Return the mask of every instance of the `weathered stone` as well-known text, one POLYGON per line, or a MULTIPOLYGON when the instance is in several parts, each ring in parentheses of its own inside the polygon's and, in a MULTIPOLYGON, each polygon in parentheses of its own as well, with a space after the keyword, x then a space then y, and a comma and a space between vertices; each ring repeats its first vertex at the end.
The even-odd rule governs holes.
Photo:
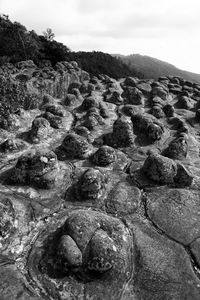
POLYGON ((162 108, 158 106, 153 106, 151 111, 152 115, 153 115, 157 118, 159 119, 164 117, 164 114, 162 108))
POLYGON ((67 94, 64 100, 64 105, 71 106, 69 105, 74 105, 76 103, 77 99, 77 97, 73 94, 67 94))
POLYGON ((76 158, 83 159, 89 156, 91 151, 91 148, 87 140, 83 137, 79 135, 71 133, 72 134, 67 134, 62 143, 62 147, 69 158, 76 158))
POLYGON ((55 115, 49 112, 45 112, 42 116, 43 118, 47 119, 51 126, 52 127, 56 129, 62 128, 63 126, 63 122, 62 117, 61 117, 57 115, 55 115))
POLYGON ((29 134, 30 138, 32 141, 33 142, 37 142, 35 143, 42 141, 46 138, 50 131, 50 124, 46 119, 41 117, 36 117, 32 123, 32 126, 29 134))
POLYGON ((107 166, 112 163, 116 160, 116 155, 115 151, 112 147, 106 146, 102 146, 97 150, 91 158, 92 162, 97 165, 104 167, 107 166))
POLYGON ((124 82, 125 85, 135 87, 137 82, 137 79, 133 77, 126 77, 126 78, 124 82))
POLYGON ((121 92, 117 90, 115 90, 110 93, 106 93, 104 96, 104 101, 109 102, 114 104, 119 105, 123 103, 123 99, 121 95, 121 92))
POLYGON ((99 103, 98 99, 95 98, 91 96, 92 97, 85 98, 82 104, 82 108, 85 110, 87 110, 92 107, 96 107, 99 108, 99 103))
POLYGON ((64 260, 69 266, 70 267, 77 267, 81 265, 82 265, 82 254, 80 250, 74 240, 68 235, 63 235, 60 240, 59 243, 57 250, 58 255, 61 256, 62 260, 64 260))
POLYGON ((113 131, 111 135, 105 136, 105 142, 114 147, 129 147, 134 145, 134 141, 135 137, 133 133, 133 128, 131 123, 130 122, 130 121, 123 117, 121 117, 114 122, 113 127, 113 131))
POLYGON ((141 133, 147 136, 148 139, 152 142, 153 142, 160 139, 161 138, 164 131, 164 128, 162 124, 154 117, 150 115, 146 114, 134 114, 131 119, 133 124, 134 132, 137 134, 141 134, 141 133))
POLYGON ((46 107, 46 112, 49 112, 55 115, 60 117, 64 117, 66 114, 66 112, 64 108, 60 105, 50 105, 46 107))
POLYGON ((104 192, 105 192, 105 188, 107 179, 99 170, 91 169, 87 169, 81 177, 78 183, 78 190, 79 196, 81 199, 82 200, 98 200, 102 197, 104 192))
POLYGON ((185 96, 181 96, 177 104, 178 107, 184 109, 188 109, 188 110, 192 109, 194 105, 193 104, 190 98, 185 96))
POLYGON ((143 172, 152 180, 159 183, 164 184, 173 183, 174 181, 174 177, 176 176, 177 172, 177 168, 176 163, 172 160, 163 156, 157 154, 151 154, 146 159, 142 168, 143 172))
POLYGON ((193 179, 194 178, 193 176, 182 164, 178 163, 177 164, 177 173, 175 177, 174 178, 175 185, 178 187, 188 187, 192 185, 193 179))
POLYGON ((199 199, 199 191, 190 190, 181 188, 179 189, 173 189, 159 188, 147 193, 147 208, 148 214, 150 218, 164 233, 173 239, 185 245, 188 245, 198 237, 200 232, 199 226, 200 221, 198 216, 200 212, 199 199))
POLYGON ((164 106, 163 109, 164 112, 167 117, 173 117, 174 115, 175 110, 173 106, 174 105, 168 104, 164 106))
POLYGON ((129 104, 138 105, 144 105, 144 98, 143 94, 138 88, 134 87, 126 87, 123 92, 122 97, 126 98, 127 99, 127 103, 129 104))
POLYGON ((14 228, 15 214, 14 208, 12 202, 7 198, 6 197, 4 198, 1 197, 0 202, 0 239, 3 238, 3 239, 9 236, 11 232, 14 228))
POLYGON ((93 139, 90 133, 89 129, 83 126, 79 126, 75 128, 75 132, 79 135, 85 137, 88 141, 89 143, 93 141, 93 139))
POLYGON ((161 87, 153 87, 153 88, 152 92, 153 96, 157 96, 163 99, 163 100, 167 100, 168 97, 168 93, 161 87))
POLYGON ((17 162, 9 179, 12 183, 31 184, 35 184, 39 187, 49 188, 55 181, 56 172, 58 167, 57 162, 57 158, 56 154, 52 151, 43 149, 41 150, 33 150, 30 152, 26 153, 19 158, 17 162), (53 172, 50 177, 46 176, 49 172, 53 172))
POLYGON ((10 152, 22 149, 24 146, 23 142, 20 143, 19 141, 15 141, 14 139, 8 139, 6 140, 2 143, 0 145, 0 151, 5 152, 10 152))
POLYGON ((87 263, 87 268, 91 271, 100 273, 104 273, 110 270, 113 266, 112 262, 115 258, 116 256, 117 248, 114 242, 104 230, 100 229, 95 232, 95 233, 90 241, 90 252, 89 257, 87 263))
POLYGON ((169 145, 167 149, 164 151, 164 155, 170 158, 175 159, 184 159, 187 155, 188 149, 188 145, 186 139, 183 137, 179 137, 175 139, 169 144, 169 145))

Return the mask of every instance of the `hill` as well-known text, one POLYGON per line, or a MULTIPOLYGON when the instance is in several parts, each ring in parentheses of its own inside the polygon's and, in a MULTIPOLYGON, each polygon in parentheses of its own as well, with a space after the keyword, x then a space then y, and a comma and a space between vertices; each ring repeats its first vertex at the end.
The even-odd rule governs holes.
POLYGON ((0 53, 0 66, 6 63, 16 63, 20 61, 31 60, 38 66, 55 66, 57 62, 64 61, 71 61, 76 60, 79 64, 81 68, 96 76, 103 73, 116 79, 127 76, 133 76, 140 77, 140 73, 130 69, 126 64, 114 57, 106 53, 94 51, 92 52, 73 52, 65 45, 54 40, 54 35, 50 29, 47 29, 47 32, 44 32, 44 35, 39 35, 35 32, 33 30, 29 31, 23 25, 18 22, 12 22, 7 15, 0 15, 0 38, 1 42, 0 53), (51 32, 49 36, 48 30, 51 32))
POLYGON ((121 55, 117 54, 118 55, 114 55, 114 56, 119 58, 122 62, 128 65, 130 69, 134 70, 134 72, 139 73, 140 73, 140 77, 147 78, 157 79, 161 76, 167 76, 169 75, 174 76, 178 76, 182 77, 186 80, 192 81, 195 82, 200 83, 200 74, 197 74, 179 69, 173 65, 164 61, 149 56, 145 56, 138 54, 133 54, 126 56, 121 55))

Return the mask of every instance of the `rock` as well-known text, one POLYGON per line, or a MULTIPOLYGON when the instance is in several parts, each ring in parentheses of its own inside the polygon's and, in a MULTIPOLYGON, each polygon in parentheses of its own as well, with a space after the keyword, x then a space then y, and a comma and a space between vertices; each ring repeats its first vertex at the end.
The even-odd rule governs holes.
POLYGON ((160 126, 160 125, 153 123, 149 124, 149 125, 147 129, 147 135, 150 140, 154 142, 154 141, 159 140, 161 139, 163 132, 163 127, 160 126))
POLYGON ((45 139, 49 133, 50 131, 50 124, 45 118, 39 117, 37 117, 33 120, 31 129, 29 133, 29 136, 32 142, 36 142, 37 143, 45 139))
POLYGON ((64 151, 69 158, 74 158, 83 159, 90 156, 91 151, 91 147, 87 140, 83 137, 79 135, 72 133, 68 134, 67 134, 62 143, 62 147, 64 151))
POLYGON ((164 117, 164 114, 162 108, 158 106, 153 106, 151 111, 152 115, 159 119, 164 117))
POLYGON ((181 96, 179 100, 178 101, 177 106, 180 108, 189 110, 193 108, 194 104, 193 106, 193 103, 192 103, 190 98, 185 96, 181 96))
POLYGON ((14 229, 15 213, 15 211, 11 201, 7 198, 6 197, 4 198, 1 197, 0 204, 0 239, 3 238, 3 239, 7 238, 14 229))
POLYGON ((61 117, 57 115, 55 115, 49 112, 45 112, 41 117, 45 118, 50 124, 50 126, 56 129, 64 128, 63 127, 63 122, 62 117, 61 117))
POLYGON ((175 77, 171 77, 173 78, 170 78, 170 82, 173 84, 175 84, 180 85, 180 81, 179 78, 175 77))
POLYGON ((169 78, 168 78, 164 76, 160 76, 158 79, 158 81, 164 84, 168 84, 169 82, 169 78))
MULTIPOLYGON (((191 299, 198 300, 199 292, 198 284, 199 280, 194 271, 191 265, 191 257, 181 244, 174 241, 159 232, 159 230, 147 225, 145 222, 135 222, 132 230, 137 251, 135 280, 131 286, 135 288, 136 292, 133 299, 158 300, 177 299, 191 299)), ((173 214, 167 210, 166 210, 162 218, 171 217, 173 214)))
POLYGON ((54 98, 50 95, 48 94, 44 94, 43 99, 42 105, 53 105, 55 102, 54 98))
POLYGON ((127 104, 123 106, 122 109, 123 114, 124 114, 129 117, 130 117, 136 114, 141 113, 141 108, 134 105, 128 104, 127 104))
POLYGON ((135 137, 133 133, 133 129, 132 125, 129 120, 128 121, 125 117, 121 117, 114 122, 113 127, 113 131, 111 135, 109 135, 105 136, 105 142, 109 144, 108 145, 115 147, 129 147, 134 145, 134 141, 135 137))
POLYGON ((50 188, 54 183, 56 179, 56 175, 58 167, 57 162, 57 157, 55 153, 51 151, 44 149, 39 150, 33 150, 30 152, 26 153, 19 158, 17 162, 9 179, 8 180, 12 183, 30 184, 32 185, 36 184, 37 187, 42 188, 50 188), (50 174, 50 176, 46 175, 50 174))
POLYGON ((95 201, 100 199, 105 191, 106 182, 107 180, 105 176, 98 170, 92 169, 87 169, 81 177, 78 183, 78 188, 79 198, 81 198, 81 200, 95 200, 95 201))
POLYGON ((46 112, 49 112, 57 116, 62 117, 66 116, 66 112, 64 108, 60 105, 48 105, 50 106, 46 106, 46 112))
POLYGON ((15 78, 17 80, 22 81, 20 82, 25 82, 29 81, 32 77, 32 74, 24 73, 20 73, 16 75, 15 78))
POLYGON ((199 218, 198 216, 200 212, 199 201, 199 191, 190 190, 182 188, 168 189, 160 187, 147 193, 147 207, 149 216, 156 225, 164 232, 170 237, 175 240, 184 245, 188 245, 198 237, 199 237, 199 218))
POLYGON ((73 93, 68 95, 74 95, 78 98, 81 97, 81 94, 79 89, 77 88, 73 88, 75 89, 72 89, 71 93, 73 93))
POLYGON ((99 109, 100 114, 104 119, 109 118, 110 114, 109 116, 109 111, 107 107, 108 106, 103 105, 105 104, 100 103, 100 111, 99 109))
POLYGON ((10 152, 22 149, 24 146, 23 142, 20 143, 19 141, 15 141, 14 139, 8 139, 6 140, 2 143, 0 145, 0 151, 5 152, 10 152))
POLYGON ((66 262, 69 267, 78 267, 82 265, 82 253, 78 247, 75 241, 68 235, 65 235, 61 236, 57 250, 58 255, 59 255, 64 262, 66 262))
POLYGON ((133 77, 126 77, 125 82, 124 80, 124 85, 134 87, 136 87, 137 81, 137 79, 133 77))
POLYGON ((92 143, 94 139, 92 137, 90 133, 89 129, 83 126, 79 126, 75 128, 75 130, 76 134, 77 134, 86 138, 89 143, 92 143))
MULTIPOLYGON (((78 273, 81 278, 89 279, 93 281, 97 278, 104 278, 98 275, 102 276, 109 271, 109 279, 107 278, 105 282, 108 280, 114 281, 114 283, 118 282, 122 280, 122 272, 126 271, 123 276, 127 277, 126 272, 130 266, 128 262, 130 258, 129 249, 129 237, 125 227, 119 220, 97 211, 77 210, 70 215, 62 229, 75 241, 78 248, 81 250, 83 259, 83 268, 79 269, 81 273, 78 273)), ((113 291, 106 285, 107 293, 109 290, 109 298, 113 291)), ((116 288, 119 288, 118 283, 116 288)), ((79 272, 77 269, 76 273, 79 272)))
POLYGON ((169 145, 167 149, 164 151, 164 155, 170 158, 175 159, 183 159, 187 156, 188 148, 187 140, 183 137, 179 137, 175 139, 169 144, 169 145))
POLYGON ((24 61, 21 61, 16 63, 15 66, 20 69, 33 68, 34 68, 35 70, 36 66, 32 60, 28 60, 24 61))
POLYGON ((122 104, 123 103, 123 99, 121 95, 121 92, 117 90, 115 90, 113 91, 105 94, 104 97, 104 101, 118 105, 122 104))
POLYGON ((172 160, 163 156, 156 154, 151 154, 146 159, 142 168, 143 172, 152 180, 161 184, 167 184, 172 183, 174 182, 174 178, 177 174, 177 167, 176 163, 172 160))
POLYGON ((186 90, 182 90, 180 94, 180 96, 183 96, 184 98, 184 96, 189 98, 190 97, 190 93, 186 90))
POLYGON ((144 105, 144 98, 143 94, 138 88, 134 87, 126 87, 123 92, 122 97, 127 99, 127 103, 129 104, 138 105, 144 105))
POLYGON ((69 106, 74 105, 76 102, 77 101, 77 97, 73 94, 67 94, 64 100, 64 105, 69 106))
POLYGON ((94 115, 87 115, 85 120, 83 124, 83 126, 89 129, 90 130, 94 130, 99 124, 99 123, 97 119, 94 115))
POLYGON ((193 179, 194 178, 193 176, 182 164, 178 163, 177 164, 177 174, 174 178, 175 185, 178 187, 188 187, 192 185, 193 179))
POLYGON ((149 82, 139 81, 136 86, 137 86, 137 87, 143 94, 148 96, 150 93, 152 89, 150 84, 149 82))
POLYGON ((116 160, 116 155, 115 150, 111 147, 104 145, 105 146, 101 146, 94 154, 91 158, 92 162, 97 165, 104 167, 107 166, 112 163, 116 160))
POLYGON ((76 80, 71 82, 68 88, 68 93, 71 93, 74 88, 80 89, 82 85, 79 81, 79 79, 76 72, 74 73, 76 74, 74 74, 76 78, 76 80))
POLYGON ((87 262, 87 266, 88 270, 93 272, 104 273, 108 271, 113 267, 112 262, 115 258, 116 256, 117 248, 114 242, 108 235, 104 230, 100 229, 96 231, 94 235, 90 241, 90 252, 89 257, 87 262))
POLYGON ((152 92, 153 96, 157 96, 164 100, 167 100, 168 96, 168 94, 161 86, 159 87, 153 87, 153 88, 152 92))
POLYGON ((196 118, 199 122, 200 120, 200 109, 197 109, 196 112, 196 118))
POLYGON ((81 74, 80 78, 81 82, 88 81, 90 80, 90 76, 88 72, 81 70, 81 74))
POLYGON ((162 135, 164 131, 164 126, 154 117, 148 114, 136 114, 131 117, 131 119, 133 124, 134 132, 137 134, 143 134, 152 142, 161 139, 162 135))
POLYGON ((174 105, 168 104, 164 106, 163 109, 164 112, 167 117, 173 117, 175 112, 175 110, 173 106, 174 105))
POLYGON ((161 98, 157 96, 156 96, 152 98, 151 103, 152 101, 152 106, 156 106, 163 107, 165 105, 165 101, 161 98))
POLYGON ((94 84, 90 83, 88 83, 87 88, 87 92, 91 95, 93 91, 95 91, 96 88, 94 84))
POLYGON ((87 109, 94 107, 99 108, 99 101, 95 98, 91 96, 92 97, 85 98, 82 104, 82 108, 85 110, 89 110, 87 109))
POLYGON ((120 180, 113 186, 112 187, 112 191, 111 191, 106 199, 106 209, 107 213, 118 216, 119 217, 125 216, 136 213, 140 208, 141 206, 142 194, 141 190, 137 187, 131 184, 130 184, 126 181, 120 180))

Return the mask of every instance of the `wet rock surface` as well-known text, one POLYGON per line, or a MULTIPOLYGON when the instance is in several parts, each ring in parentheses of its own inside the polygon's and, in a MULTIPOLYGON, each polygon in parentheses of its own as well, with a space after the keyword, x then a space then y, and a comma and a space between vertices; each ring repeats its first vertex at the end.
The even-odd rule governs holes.
POLYGON ((13 66, 10 76, 18 84, 23 83, 27 91, 34 90, 38 103, 32 101, 28 109, 20 109, 1 122, 0 141, 0 299, 61 300, 67 299, 132 300, 173 300, 200 300, 200 171, 199 104, 200 86, 176 77, 160 77, 157 81, 127 77, 118 81, 105 75, 92 76, 79 68, 76 62, 59 62, 53 69, 46 66, 41 69, 35 66, 33 62, 29 61, 13 66), (26 74, 23 69, 33 70, 26 74))

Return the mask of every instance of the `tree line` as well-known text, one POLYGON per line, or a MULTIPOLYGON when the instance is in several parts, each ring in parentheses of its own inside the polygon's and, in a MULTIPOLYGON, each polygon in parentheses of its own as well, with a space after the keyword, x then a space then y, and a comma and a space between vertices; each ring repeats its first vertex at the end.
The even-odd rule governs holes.
POLYGON ((92 75, 105 74, 116 79, 127 76, 134 76, 141 77, 140 73, 130 69, 126 64, 111 55, 99 51, 85 52, 81 51, 77 52, 72 51, 65 45, 56 41, 53 31, 49 28, 47 28, 43 35, 38 35, 34 30, 28 31, 25 26, 17 22, 13 22, 10 20, 8 15, 0 15, 0 66, 8 62, 13 63, 25 60, 32 60, 36 65, 40 65, 41 61, 48 60, 53 67, 58 61, 69 61, 73 60, 77 61, 80 67, 88 72, 92 75))

